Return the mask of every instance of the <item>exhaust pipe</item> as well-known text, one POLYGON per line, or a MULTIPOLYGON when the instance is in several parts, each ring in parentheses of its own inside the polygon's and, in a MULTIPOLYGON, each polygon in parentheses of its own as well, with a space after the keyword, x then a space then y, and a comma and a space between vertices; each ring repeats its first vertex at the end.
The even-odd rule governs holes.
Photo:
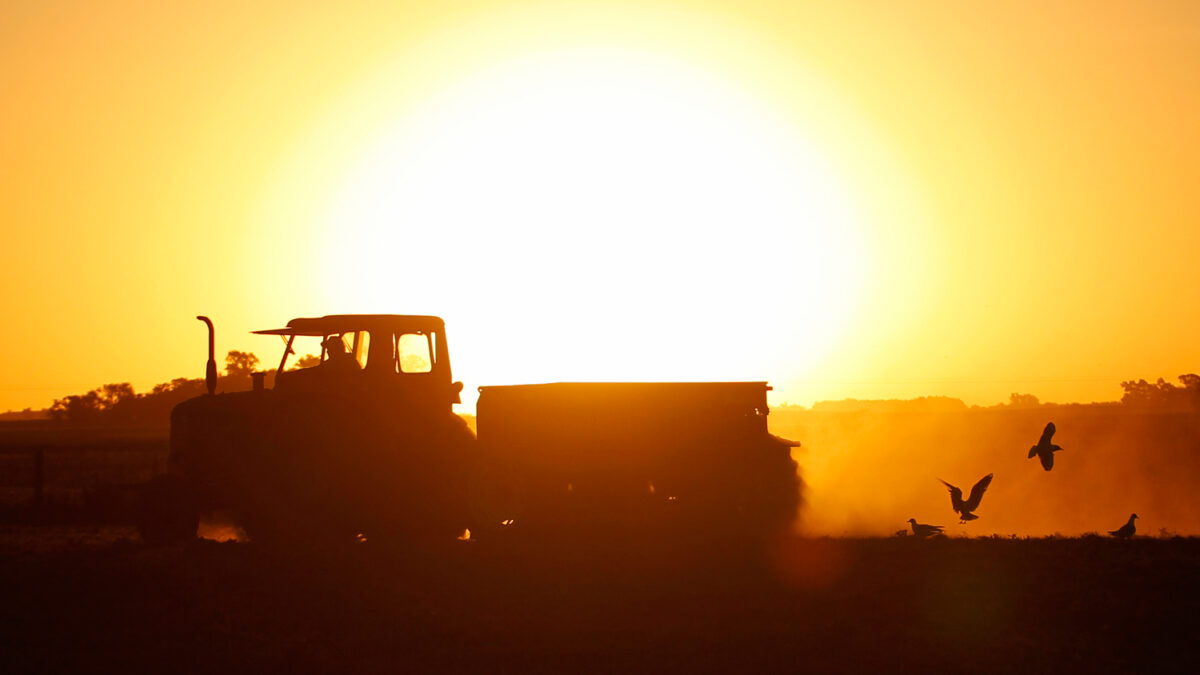
POLYGON ((215 359, 215 330, 212 321, 206 316, 197 316, 196 318, 206 324, 208 329, 208 358, 205 379, 207 390, 209 395, 215 395, 217 382, 217 369, 215 359))

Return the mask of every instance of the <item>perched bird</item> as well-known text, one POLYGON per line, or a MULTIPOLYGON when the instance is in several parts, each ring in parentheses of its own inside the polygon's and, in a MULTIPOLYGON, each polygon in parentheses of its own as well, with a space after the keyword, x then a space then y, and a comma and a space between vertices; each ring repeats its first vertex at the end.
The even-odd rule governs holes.
POLYGON ((923 524, 916 521, 915 518, 911 518, 907 521, 911 524, 913 535, 925 538, 931 537, 942 533, 943 527, 938 525, 923 524))
POLYGON ((1132 537, 1136 531, 1135 521, 1138 517, 1136 513, 1133 513, 1126 523, 1118 529, 1113 531, 1109 531, 1109 534, 1115 537, 1128 539, 1132 537))
POLYGON ((992 480, 994 474, 989 474, 982 478, 972 487, 969 498, 963 501, 961 489, 943 480, 939 479, 949 490, 954 511, 960 513, 960 522, 965 522, 978 518, 972 512, 978 508, 984 493, 992 480))
POLYGON ((1062 449, 1060 446, 1050 443, 1051 439, 1055 432, 1055 425, 1050 421, 1046 426, 1037 445, 1032 446, 1029 451, 1028 458, 1039 457, 1044 470, 1049 471, 1053 468, 1054 462, 1054 453, 1062 449))

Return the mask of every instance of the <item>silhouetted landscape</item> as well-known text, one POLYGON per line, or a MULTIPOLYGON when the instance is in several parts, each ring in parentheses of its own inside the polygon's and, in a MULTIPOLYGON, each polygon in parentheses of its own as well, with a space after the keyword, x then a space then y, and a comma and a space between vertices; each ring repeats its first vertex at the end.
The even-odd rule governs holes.
MULTIPOLYGON (((884 401, 824 401, 809 407, 783 405, 773 408, 768 419, 772 433, 803 443, 792 452, 806 481, 797 531, 814 536, 886 536, 905 526, 909 518, 945 525, 949 535, 1076 536, 1110 530, 1135 511, 1141 514, 1142 534, 1200 536, 1200 503, 1191 497, 1191 486, 1200 476, 1200 376, 1180 376, 1178 385, 1165 381, 1130 380, 1121 383, 1124 394, 1120 401, 1085 404, 1042 404, 1034 395, 1014 393, 1007 404, 968 407, 957 399, 942 397, 884 401), (980 520, 960 527, 937 480, 949 476, 979 476, 989 472, 997 473, 980 520), (1025 453, 1047 422, 1054 420, 1064 448, 1052 477, 1035 470, 1025 453)), ((108 384, 83 394, 63 396, 46 411, 26 411, 19 420, 0 421, 0 505, 24 514, 32 492, 34 452, 44 453, 44 500, 64 514, 90 498, 117 508, 113 489, 132 485, 165 468, 170 408, 204 392, 204 380, 180 377, 139 394, 127 383, 108 384)), ((229 351, 219 384, 221 391, 247 391, 259 358, 247 352, 229 351)), ((267 371, 266 386, 273 384, 274 372, 267 371)), ((462 415, 473 430, 474 415, 462 415)), ((298 360, 310 367, 315 356, 298 360)))
MULTIPOLYGON (((206 517, 198 540, 166 547, 145 545, 132 527, 134 488, 165 469, 167 419, 171 405, 204 392, 204 381, 180 378, 140 395, 124 384, 58 399, 45 419, 6 421, 0 427, 5 505, 0 513, 0 576, 4 581, 4 658, 16 671, 303 670, 466 672, 658 671, 843 672, 944 669, 1118 672, 1188 670, 1199 655, 1189 625, 1200 605, 1200 508, 1189 492, 1200 473, 1200 430, 1196 376, 1183 376, 1180 385, 1127 381, 1122 402, 1056 405, 1015 393, 1005 405, 980 408, 937 397, 907 401, 842 401, 774 408, 769 418, 772 433, 804 443, 793 451, 803 478, 803 503, 794 533, 763 541, 632 531, 622 535, 556 531, 554 541, 518 537, 412 545, 392 540, 333 546, 318 540, 300 549, 256 543, 232 525, 206 517), (996 475, 972 522, 959 524, 939 478, 961 477, 965 488, 986 471, 996 475), (1027 455, 1050 419, 1063 448, 1051 473, 1027 455), (1140 515, 1138 536, 1128 541, 1101 534, 1117 528, 1135 509, 1140 515), (945 534, 910 536, 908 519, 945 526, 945 534), (44 456, 36 502, 34 455, 44 456)), ((232 351, 219 385, 221 391, 248 390, 255 357, 232 351)))
POLYGON ((246 0, 234 3, 0 2, 0 314, 6 317, 0 372, 0 667, 7 672, 824 673, 1191 673, 1200 670, 1200 374, 1196 374, 1200 286, 1200 2, 808 2, 696 0, 280 3, 246 0))

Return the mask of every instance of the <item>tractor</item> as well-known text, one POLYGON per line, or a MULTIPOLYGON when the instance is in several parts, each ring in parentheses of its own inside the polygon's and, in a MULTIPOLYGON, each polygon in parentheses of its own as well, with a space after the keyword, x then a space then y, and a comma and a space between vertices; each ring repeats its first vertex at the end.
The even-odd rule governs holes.
POLYGON ((291 320, 286 327, 254 332, 281 337, 285 346, 271 389, 264 386, 264 373, 255 373, 253 391, 217 394, 212 322, 202 316, 209 329, 208 393, 181 403, 171 413, 169 469, 144 487, 139 527, 146 541, 167 543, 195 537, 200 513, 218 511, 229 515, 256 541, 454 540, 459 537, 512 537, 517 533, 554 538, 580 532, 595 534, 647 530, 778 534, 790 527, 799 506, 800 486, 791 443, 767 432, 767 382, 568 383, 479 387, 476 436, 452 407, 461 402, 462 384, 452 379, 444 323, 439 317, 404 315, 332 315, 291 320), (303 341, 320 354, 294 360, 303 341))

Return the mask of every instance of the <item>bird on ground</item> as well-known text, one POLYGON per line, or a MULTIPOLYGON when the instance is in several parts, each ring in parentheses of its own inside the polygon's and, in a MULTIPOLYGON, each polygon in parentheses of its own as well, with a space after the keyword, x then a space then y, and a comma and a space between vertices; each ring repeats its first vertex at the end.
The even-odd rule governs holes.
POLYGON ((1050 422, 1046 426, 1037 445, 1032 446, 1029 451, 1028 458, 1039 457, 1044 470, 1049 471, 1053 468, 1054 462, 1054 453, 1062 449, 1060 446, 1051 443, 1051 439, 1054 434, 1056 429, 1054 423, 1050 422))
POLYGON ((962 491, 957 487, 941 479, 938 479, 949 489, 953 510, 960 514, 960 522, 965 522, 979 518, 972 512, 978 508, 984 493, 992 480, 993 474, 989 474, 978 481, 972 488, 968 499, 964 501, 962 497, 962 491))
POLYGON ((1136 531, 1135 521, 1138 517, 1136 513, 1133 513, 1129 518, 1127 522, 1121 527, 1113 531, 1109 531, 1109 534, 1115 537, 1127 539, 1134 535, 1136 531))
POLYGON ((911 524, 913 535, 924 538, 931 537, 942 533, 943 527, 938 525, 923 524, 916 521, 915 518, 911 518, 907 521, 911 524))

